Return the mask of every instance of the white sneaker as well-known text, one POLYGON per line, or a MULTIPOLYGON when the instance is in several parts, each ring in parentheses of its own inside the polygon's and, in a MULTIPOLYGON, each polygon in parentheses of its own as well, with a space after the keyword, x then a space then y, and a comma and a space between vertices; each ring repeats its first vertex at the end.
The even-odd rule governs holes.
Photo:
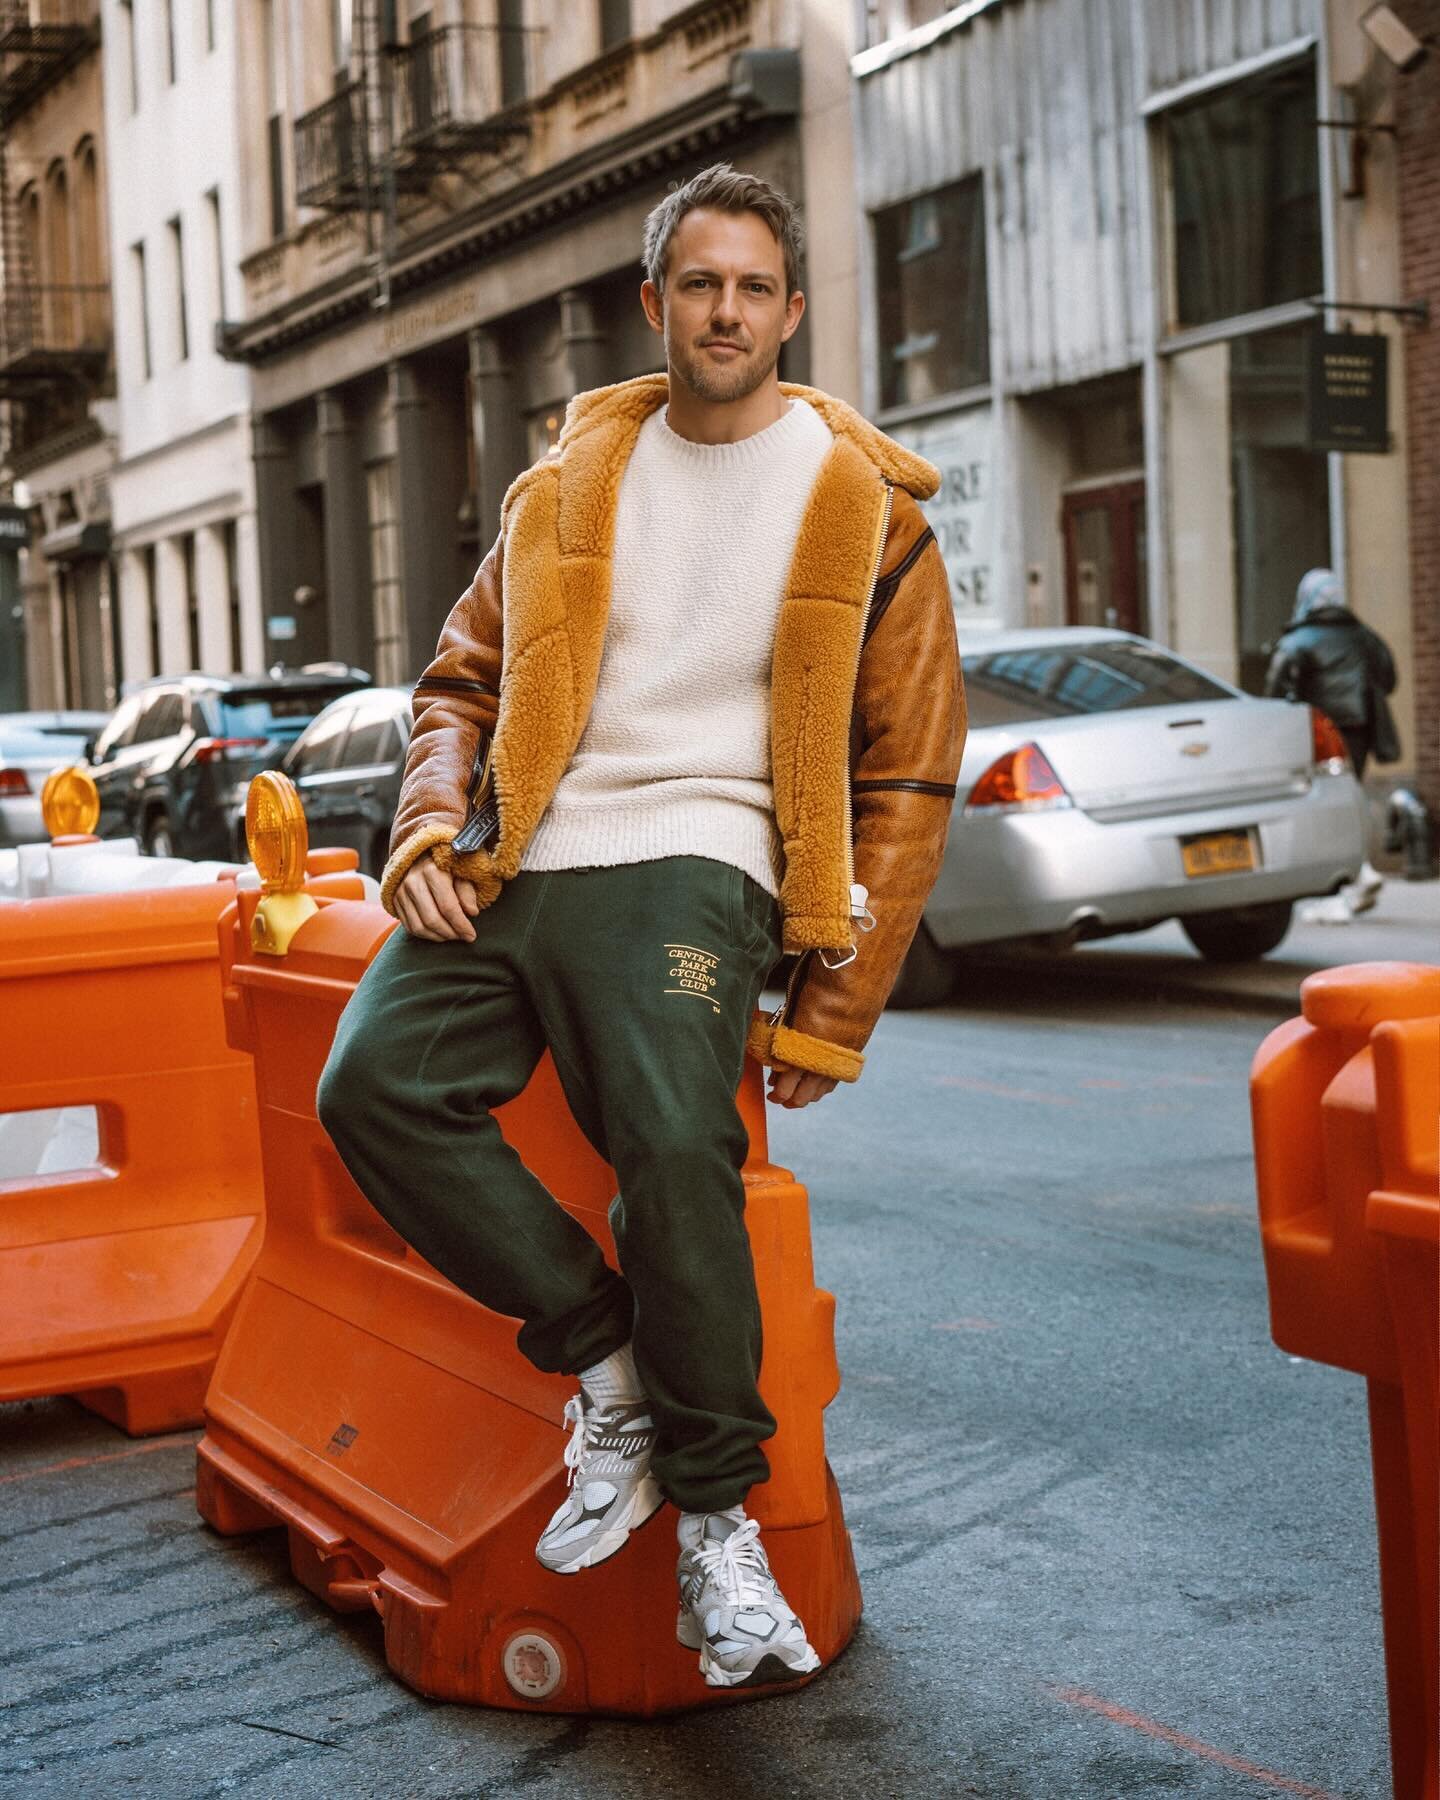
POLYGON ((536 1546, 536 1558, 551 1572, 568 1575, 603 1562, 622 1549, 630 1533, 646 1522, 663 1503, 663 1496, 649 1468, 657 1433, 646 1401, 596 1406, 582 1390, 566 1404, 563 1417, 573 1431, 563 1456, 569 1473, 570 1494, 548 1523, 536 1546))
POLYGON ((804 1627, 781 1594, 759 1540, 759 1522, 724 1513, 682 1515, 680 1530, 682 1549, 677 1569, 681 1603, 676 1634, 681 1645, 700 1652, 700 1668, 708 1685, 720 1687, 759 1686, 796 1680, 820 1668, 820 1659, 807 1640, 804 1627))
POLYGON ((1348 885, 1341 891, 1353 916, 1374 909, 1384 885, 1384 878, 1368 861, 1362 862, 1362 868, 1355 882, 1348 885))

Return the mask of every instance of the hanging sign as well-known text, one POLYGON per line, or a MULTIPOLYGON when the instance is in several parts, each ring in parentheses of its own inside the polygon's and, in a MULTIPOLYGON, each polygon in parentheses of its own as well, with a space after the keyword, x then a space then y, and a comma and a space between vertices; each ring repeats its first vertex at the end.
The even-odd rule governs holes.
POLYGON ((25 548, 30 544, 29 515, 25 508, 8 504, 0 504, 0 548, 25 548))
POLYGON ((1382 334, 1338 333, 1315 330, 1310 347, 1308 407, 1309 448, 1314 451, 1387 453, 1392 447, 1388 425, 1388 339, 1382 334))

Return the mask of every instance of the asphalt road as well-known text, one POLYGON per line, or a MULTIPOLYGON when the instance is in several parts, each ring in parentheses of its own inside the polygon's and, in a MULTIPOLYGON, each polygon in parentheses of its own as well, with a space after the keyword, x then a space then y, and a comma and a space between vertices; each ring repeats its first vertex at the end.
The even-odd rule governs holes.
POLYGON ((1251 1009, 1116 992, 1103 974, 1057 987, 1042 968, 973 973, 954 1007, 883 1020, 864 1081, 804 1113, 772 1116, 772 1153, 810 1185, 819 1280, 837 1291, 843 1391, 827 1421, 865 1590, 866 1619, 848 1655, 803 1693, 653 1725, 488 1713, 423 1702, 388 1677, 374 1620, 334 1617, 291 1581, 278 1536, 220 1542, 193 1514, 193 1435, 134 1444, 64 1400, 0 1407, 0 1794, 26 1795, 474 1797, 777 1800, 781 1796, 975 1796, 996 1800, 1288 1794, 1365 1800, 1388 1793, 1388 1758, 1363 1387, 1358 1379, 1286 1357, 1269 1342, 1249 1155, 1246 1068, 1268 1024, 1251 1009))

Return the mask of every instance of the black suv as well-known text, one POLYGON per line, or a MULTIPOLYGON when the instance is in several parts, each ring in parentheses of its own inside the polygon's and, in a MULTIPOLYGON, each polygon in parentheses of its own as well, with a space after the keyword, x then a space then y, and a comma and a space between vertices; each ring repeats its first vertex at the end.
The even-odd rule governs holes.
POLYGON ((231 829, 235 804, 256 771, 277 765, 292 741, 328 702, 371 681, 364 671, 330 663, 272 672, 269 676, 189 674, 152 679, 122 703, 95 741, 89 759, 101 798, 100 837, 136 836, 149 854, 228 860, 236 854, 231 829))

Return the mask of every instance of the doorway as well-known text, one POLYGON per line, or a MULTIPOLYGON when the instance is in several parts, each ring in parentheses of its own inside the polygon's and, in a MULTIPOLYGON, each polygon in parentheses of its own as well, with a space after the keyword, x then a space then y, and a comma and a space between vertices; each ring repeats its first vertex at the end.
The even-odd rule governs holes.
POLYGON ((1061 523, 1065 561, 1066 620, 1069 625, 1112 628, 1143 634, 1147 628, 1145 485, 1143 479, 1131 478, 1090 485, 1063 494, 1061 523))

